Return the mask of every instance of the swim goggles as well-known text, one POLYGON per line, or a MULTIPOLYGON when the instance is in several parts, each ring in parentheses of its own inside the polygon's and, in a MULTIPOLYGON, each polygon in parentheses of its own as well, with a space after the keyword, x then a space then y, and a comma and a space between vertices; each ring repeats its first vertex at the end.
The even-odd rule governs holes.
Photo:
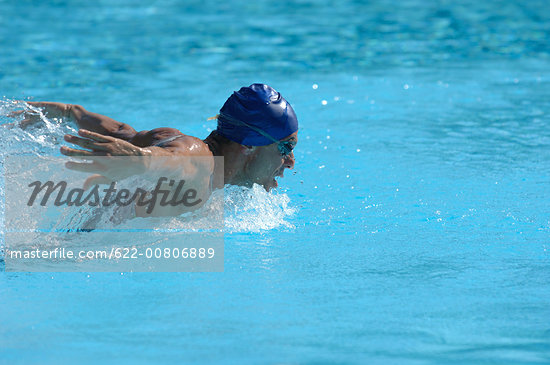
POLYGON ((285 157, 291 154, 297 142, 294 140, 280 141, 276 139, 264 131, 258 128, 240 120, 238 120, 230 116, 223 113, 220 113, 217 117, 217 119, 221 119, 222 122, 226 122, 234 125, 241 126, 245 126, 253 130, 277 144, 278 150, 281 155, 285 157))

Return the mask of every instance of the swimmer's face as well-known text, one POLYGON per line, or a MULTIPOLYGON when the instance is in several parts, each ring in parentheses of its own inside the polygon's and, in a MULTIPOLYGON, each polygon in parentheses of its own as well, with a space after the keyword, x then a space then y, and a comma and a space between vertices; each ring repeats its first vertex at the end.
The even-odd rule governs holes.
MULTIPOLYGON (((245 167, 245 175, 249 182, 261 185, 268 191, 279 186, 275 178, 283 176, 285 169, 293 169, 295 162, 294 153, 292 152, 284 156, 280 153, 277 142, 266 146, 258 146, 254 148, 254 152, 250 156, 245 167)), ((298 141, 297 132, 296 132, 280 141, 288 141, 295 145, 298 141)))

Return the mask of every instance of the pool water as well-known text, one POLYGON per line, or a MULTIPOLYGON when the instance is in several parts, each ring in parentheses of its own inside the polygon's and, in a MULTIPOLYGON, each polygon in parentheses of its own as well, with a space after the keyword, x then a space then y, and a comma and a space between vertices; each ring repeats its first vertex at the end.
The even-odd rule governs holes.
POLYGON ((355 1, 230 1, 219 3, 160 0, 141 6, 129 1, 27 1, 17 2, 0 0, 0 109, 2 157, 23 150, 38 153, 56 153, 64 126, 36 129, 33 134, 6 128, 14 100, 29 99, 76 103, 144 130, 166 125, 203 138, 216 126, 210 120, 232 91, 254 82, 265 82, 278 89, 293 106, 301 123, 294 170, 286 172, 275 193, 229 188, 225 217, 225 269, 223 273, 0 273, 0 364, 90 363, 375 364, 514 363, 537 364, 550 362, 550 68, 550 12, 544 1, 367 2, 355 1))

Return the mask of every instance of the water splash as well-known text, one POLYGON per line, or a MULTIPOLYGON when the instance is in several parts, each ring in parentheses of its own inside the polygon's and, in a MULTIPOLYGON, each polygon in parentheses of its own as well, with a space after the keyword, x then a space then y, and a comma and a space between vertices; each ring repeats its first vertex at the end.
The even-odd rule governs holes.
POLYGON ((32 106, 23 101, 9 100, 0 100, 0 146, 1 144, 0 156, 3 163, 6 155, 60 155, 59 150, 65 134, 74 134, 78 131, 76 124, 70 120, 58 118, 48 118, 43 114, 41 109, 32 106), (25 118, 23 114, 11 116, 14 113, 21 110, 30 114, 37 115, 40 121, 23 129, 19 127, 19 123, 25 118))
MULTIPOLYGON (((90 207, 67 207, 56 216, 48 219, 55 219, 51 227, 57 230, 69 229, 89 224, 97 224, 104 229, 114 228, 135 229, 154 226, 157 230, 209 226, 214 218, 224 222, 224 231, 228 233, 243 232, 261 232, 283 227, 293 229, 293 225, 286 220, 295 213, 295 209, 291 206, 289 197, 285 193, 279 192, 268 193, 258 184, 250 188, 226 185, 223 190, 215 191, 209 201, 198 211, 171 218, 141 218, 116 220, 111 218, 120 213, 113 208, 104 208, 100 211, 90 207)), ((0 100, 0 162, 3 168, 6 155, 60 156, 59 149, 64 141, 63 136, 67 134, 76 134, 78 128, 74 122, 64 119, 48 119, 41 110, 22 101, 8 100, 0 100), (39 116, 40 121, 24 129, 18 127, 24 115, 9 116, 18 110, 24 110, 39 116)), ((4 182, 2 177, 0 189, 0 198, 3 202, 5 198, 4 182)), ((4 221, 4 209, 0 213, 0 220, 4 221)), ((134 182, 126 182, 132 186, 134 182)))
POLYGON ((283 193, 269 193, 261 186, 254 184, 252 188, 241 187, 237 186, 226 186, 224 203, 225 211, 225 227, 227 232, 257 232, 274 229, 280 227, 293 228, 295 227, 286 220, 296 213, 296 209, 291 206, 289 197, 283 193))

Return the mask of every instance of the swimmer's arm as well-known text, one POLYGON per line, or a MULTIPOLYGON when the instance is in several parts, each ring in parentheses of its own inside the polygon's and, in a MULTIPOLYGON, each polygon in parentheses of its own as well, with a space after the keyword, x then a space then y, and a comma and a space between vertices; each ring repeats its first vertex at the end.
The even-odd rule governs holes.
MULTIPOLYGON (((72 148, 65 146, 61 147, 61 152, 65 155, 93 161, 95 156, 134 156, 123 160, 111 159, 98 160, 93 163, 69 161, 65 166, 72 170, 94 174, 85 181, 85 189, 94 184, 106 184, 135 175, 139 175, 156 183, 160 177, 176 181, 183 181, 185 189, 179 192, 189 198, 190 205, 183 204, 163 206, 158 202, 154 207, 152 212, 147 213, 145 208, 136 206, 136 214, 141 217, 152 216, 176 216, 197 209, 207 201, 211 191, 211 177, 214 172, 214 160, 207 146, 198 139, 190 136, 184 136, 168 143, 163 147, 140 147, 126 141, 109 136, 102 135, 84 130, 79 130, 79 136, 66 135, 64 140, 83 149, 72 148), (155 159, 151 157, 171 157, 169 158, 155 159), (200 158, 179 158, 195 156, 200 158)), ((176 187, 178 183, 165 189, 178 191, 176 187)), ((181 195, 175 200, 180 201, 181 195)))
POLYGON ((106 116, 88 111, 79 105, 70 105, 69 108, 70 117, 72 117, 80 128, 101 134, 110 136, 124 140, 128 140, 132 138, 137 134, 136 130, 127 124, 115 120, 106 116))
MULTIPOLYGON (((79 128, 125 140, 129 140, 137 134, 136 130, 127 124, 115 120, 106 116, 88 111, 80 105, 59 103, 55 102, 27 102, 29 105, 43 109, 43 113, 50 118, 69 118, 74 119, 79 128)), ((35 118, 29 115, 21 122, 21 126, 24 127, 35 122, 35 118)))
POLYGON ((193 180, 198 176, 210 176, 213 170, 213 159, 207 145, 197 138, 189 136, 183 136, 167 143, 162 147, 153 146, 145 147, 140 147, 121 139, 82 129, 80 129, 77 136, 66 134, 64 140, 80 148, 64 146, 60 147, 60 152, 66 156, 77 157, 85 159, 97 156, 129 156, 138 158, 122 160, 113 160, 113 166, 107 166, 109 160, 100 161, 104 166, 96 164, 69 162, 67 167, 74 170, 91 173, 99 173, 109 180, 114 181, 131 176, 151 173, 156 176, 161 175, 188 180, 193 180), (197 159, 179 158, 179 157, 200 157, 197 159), (162 159, 153 159, 153 157, 171 157, 162 159))

